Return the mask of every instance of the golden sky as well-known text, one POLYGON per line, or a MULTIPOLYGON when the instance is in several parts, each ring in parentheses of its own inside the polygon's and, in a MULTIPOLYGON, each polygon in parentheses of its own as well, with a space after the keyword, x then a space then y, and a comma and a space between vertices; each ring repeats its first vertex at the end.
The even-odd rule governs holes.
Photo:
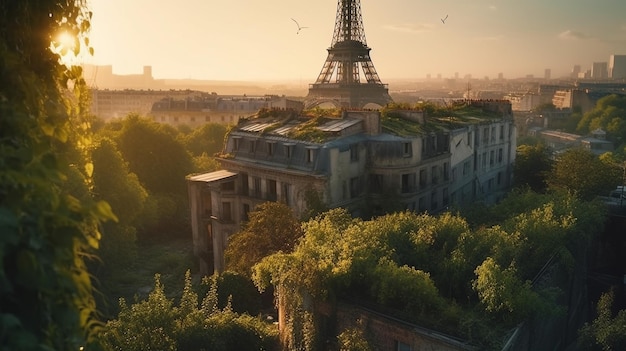
MULTIPOLYGON (((626 54, 626 0, 361 0, 364 27, 372 61, 382 81, 393 79, 421 79, 427 75, 449 77, 458 72, 461 77, 470 74, 475 78, 496 77, 500 72, 509 79, 531 74, 542 77, 545 69, 550 67, 553 78, 567 74, 575 63, 588 70, 593 62, 608 61, 610 54, 626 54)), ((323 66, 332 38, 338 0, 189 0, 167 1, 139 0, 89 0, 88 5, 94 13, 90 38, 96 54, 80 57, 84 63, 112 65, 115 74, 141 73, 143 65, 152 66, 154 78, 189 78, 215 80, 250 80, 314 82, 323 66), (307 27, 299 32, 292 18, 307 27)))

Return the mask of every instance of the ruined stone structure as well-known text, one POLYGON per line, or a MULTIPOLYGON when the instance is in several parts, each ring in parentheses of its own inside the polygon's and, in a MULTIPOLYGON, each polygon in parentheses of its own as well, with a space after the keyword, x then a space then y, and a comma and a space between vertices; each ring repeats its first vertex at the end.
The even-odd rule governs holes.
POLYGON ((368 217, 399 210, 440 212, 452 205, 461 206, 478 201, 493 203, 504 197, 512 182, 512 166, 515 156, 516 135, 509 101, 467 101, 470 116, 458 117, 435 117, 416 110, 392 112, 392 116, 382 119, 378 111, 345 111, 339 116, 304 116, 295 111, 281 110, 276 114, 241 120, 229 134, 220 161, 224 170, 188 177, 188 183, 195 253, 200 258, 202 274, 224 271, 224 251, 230 235, 238 231, 241 223, 255 206, 266 201, 281 201, 291 207, 297 217, 307 210, 307 193, 314 191, 328 208, 345 207, 355 216, 368 217))

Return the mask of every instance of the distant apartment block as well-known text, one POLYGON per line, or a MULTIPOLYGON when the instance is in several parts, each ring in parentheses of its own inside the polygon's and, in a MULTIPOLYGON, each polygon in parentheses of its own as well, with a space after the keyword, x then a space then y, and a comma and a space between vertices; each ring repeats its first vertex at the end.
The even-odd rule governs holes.
POLYGON ((142 90, 126 89, 120 90, 98 89, 91 89, 91 105, 90 112, 94 115, 105 120, 109 120, 117 118, 122 118, 126 116, 130 113, 136 113, 145 117, 151 111, 154 103, 165 98, 186 98, 201 95, 201 92, 190 90, 142 90))
POLYGON ((257 205, 266 201, 281 201, 291 207, 298 217, 309 207, 306 198, 315 193, 329 208, 344 207, 356 216, 368 217, 396 210, 437 213, 453 206, 469 206, 478 201, 493 203, 504 197, 511 185, 516 145, 516 134, 510 102, 480 100, 458 102, 467 112, 453 116, 430 116, 418 110, 396 110, 383 119, 378 111, 343 111, 340 116, 302 117, 298 111, 284 110, 277 114, 265 114, 256 118, 242 119, 228 135, 221 158, 222 170, 188 177, 194 252, 200 259, 201 271, 205 274, 224 270, 223 254, 230 235, 238 231, 241 223, 257 205))
POLYGON ((587 112, 594 108, 595 104, 597 101, 596 94, 590 93, 589 91, 580 89, 564 89, 560 90, 557 90, 553 96, 552 103, 557 109, 569 109, 578 108, 583 113, 587 112))
POLYGON ((537 94, 533 93, 528 93, 524 94, 509 94, 503 97, 503 99, 507 100, 511 103, 512 111, 523 112, 527 112, 533 110, 541 104, 541 96, 537 94))
POLYGON ((575 79, 579 78, 579 74, 581 73, 581 66, 579 65, 574 65, 571 72, 570 77, 575 79))
POLYGON ((544 72, 544 79, 546 80, 550 80, 551 78, 551 69, 545 69, 544 72))
POLYGON ((148 115, 156 122, 174 125, 184 125, 195 127, 208 123, 231 124, 237 124, 240 118, 246 118, 263 108, 287 109, 302 110, 303 102, 282 97, 269 95, 259 97, 237 96, 220 96, 216 94, 203 94, 180 99, 168 97, 154 103, 148 115))
POLYGON ((607 79, 608 77, 608 69, 607 62, 595 62, 592 64, 591 71, 591 79, 607 79))
POLYGON ((613 79, 626 79, 626 55, 616 55, 612 54, 614 55, 610 55, 609 62, 609 77, 613 79))

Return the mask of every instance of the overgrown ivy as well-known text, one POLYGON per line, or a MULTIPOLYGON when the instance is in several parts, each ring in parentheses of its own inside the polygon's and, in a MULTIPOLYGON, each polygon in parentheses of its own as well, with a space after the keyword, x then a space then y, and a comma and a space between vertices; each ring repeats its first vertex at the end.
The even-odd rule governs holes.
POLYGON ((88 153, 90 141, 89 120, 85 111, 87 94, 80 67, 68 67, 61 63, 61 55, 78 55, 82 49, 92 51, 87 37, 91 16, 83 0, 0 1, 0 233, 0 343, 2 350, 76 350, 93 336, 98 324, 90 279, 84 260, 98 245, 99 237, 98 226, 102 221, 115 218, 107 203, 93 201, 90 195, 90 179, 93 169, 88 153), (55 39, 63 31, 74 37, 74 47, 64 47, 55 39))

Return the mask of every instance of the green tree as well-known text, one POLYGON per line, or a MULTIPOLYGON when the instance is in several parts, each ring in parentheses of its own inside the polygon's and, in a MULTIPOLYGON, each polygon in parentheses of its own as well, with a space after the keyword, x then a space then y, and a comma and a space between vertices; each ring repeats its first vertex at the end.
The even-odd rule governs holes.
POLYGON ((478 293, 481 302, 485 307, 488 312, 498 313, 508 320, 518 321, 526 318, 530 316, 533 309, 539 301, 539 297, 532 289, 530 281, 524 281, 519 278, 514 264, 504 269, 489 257, 475 270, 477 277, 472 284, 478 293))
POLYGON ((136 175, 149 194, 146 205, 148 213, 144 217, 144 227, 140 234, 164 235, 166 230, 179 230, 187 225, 188 205, 188 199, 185 179, 193 170, 192 158, 178 138, 178 132, 170 126, 157 123, 148 119, 133 115, 129 115, 122 122, 121 131, 112 133, 117 135, 116 141, 125 161, 128 162, 129 170, 136 175))
POLYGON ((61 55, 78 53, 89 42, 86 38, 91 16, 84 1, 25 0, 0 2, 0 128, 0 267, 0 343, 2 350, 77 350, 95 331, 97 324, 91 281, 83 258, 98 246, 99 237, 98 226, 103 220, 115 218, 106 202, 94 202, 89 193, 90 179, 93 167, 86 146, 90 144, 89 123, 85 109, 87 95, 80 67, 68 67, 61 63, 61 55), (56 38, 63 31, 75 37, 74 48, 62 47, 56 38))
POLYGON ((623 155, 623 151, 626 146, 626 96, 613 94, 602 98, 597 102, 595 107, 590 111, 584 114, 577 127, 577 131, 583 134, 587 134, 596 129, 600 128, 607 132, 607 139, 614 142, 619 154, 623 155))
POLYGON ((193 168, 190 154, 185 149, 183 145, 177 138, 178 133, 170 126, 157 123, 148 119, 129 114, 123 122, 123 126, 119 136, 118 147, 128 164, 130 171, 136 174, 149 192, 153 194, 186 194, 185 176, 192 172, 193 168))
POLYGON ((148 195, 135 174, 130 172, 126 163, 123 159, 114 142, 110 139, 105 137, 97 141, 93 147, 92 156, 94 168, 93 181, 93 192, 95 197, 106 201, 111 205, 113 212, 118 216, 118 221, 106 223, 102 226, 102 238, 99 253, 99 257, 102 264, 97 266, 96 272, 100 278, 100 282, 106 284, 110 279, 101 279, 106 275, 110 275, 132 266, 136 258, 137 242, 137 226, 141 225, 142 216, 145 212, 145 205, 148 195))
POLYGON ((626 310, 620 310, 615 313, 615 293, 612 288, 610 291, 601 295, 597 305, 597 317, 591 324, 586 323, 579 331, 578 347, 582 350, 614 351, 626 349, 626 310))
POLYGON ((613 164, 604 162, 589 151, 581 148, 567 150, 559 156, 555 162, 547 178, 548 187, 553 190, 566 190, 574 192, 583 199, 590 200, 597 196, 605 196, 618 185, 622 182, 622 173, 621 169, 613 164))
POLYGON ((340 351, 370 351, 374 349, 372 347, 361 329, 354 328, 350 328, 341 332, 337 337, 338 342, 340 351))
POLYGON ((214 155, 222 150, 227 129, 225 125, 214 123, 209 123, 195 129, 190 133, 184 137, 184 143, 188 151, 194 156, 199 156, 205 153, 208 155, 214 155))
POLYGON ((543 192, 546 188, 546 176, 553 166, 547 150, 543 144, 538 144, 533 146, 529 145, 521 145, 517 147, 515 164, 514 165, 514 181, 516 187, 527 187, 536 192, 543 192))
POLYGON ((110 138, 104 138, 99 140, 95 144, 92 152, 92 156, 94 168, 93 179, 95 196, 108 202, 119 219, 119 224, 131 225, 135 225, 144 208, 144 206, 147 196, 147 192, 140 183, 136 174, 130 172, 128 165, 124 160, 115 143, 110 138))
POLYGON ((213 350, 221 351, 236 350, 276 350, 277 327, 257 317, 233 312, 229 303, 222 309, 218 308, 218 292, 217 279, 203 281, 211 286, 202 301, 192 286, 190 271, 186 271, 184 287, 178 305, 167 296, 159 275, 155 275, 155 287, 146 300, 138 302, 130 306, 121 298, 120 303, 121 310, 117 318, 109 321, 99 336, 99 340, 104 349, 131 351, 156 350, 176 350, 180 351, 213 350))
POLYGON ((267 202, 259 205, 249 213, 249 219, 244 225, 241 231, 233 235, 229 240, 229 244, 225 253, 227 269, 247 276, 251 276, 251 268, 264 257, 279 251, 290 253, 294 248, 297 241, 302 235, 301 224, 295 217, 292 210, 285 203, 275 202, 267 202))

